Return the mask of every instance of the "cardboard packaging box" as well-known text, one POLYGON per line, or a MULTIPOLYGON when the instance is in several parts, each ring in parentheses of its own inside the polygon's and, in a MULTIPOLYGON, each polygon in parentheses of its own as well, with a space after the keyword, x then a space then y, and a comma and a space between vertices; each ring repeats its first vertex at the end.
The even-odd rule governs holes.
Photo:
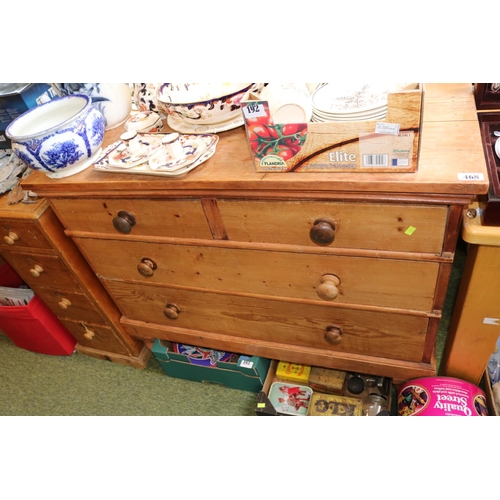
POLYGON ((416 172, 418 168, 424 88, 422 84, 415 84, 413 88, 388 93, 388 104, 386 117, 382 120, 315 122, 296 124, 274 124, 267 101, 259 100, 257 96, 248 93, 241 102, 247 136, 256 171, 261 172, 363 172, 416 172))
POLYGON ((0 150, 6 150, 10 152, 11 142, 5 133, 8 126, 13 120, 29 109, 58 97, 57 93, 50 83, 0 83, 0 150))
MULTIPOLYGON (((206 383, 220 384, 226 387, 253 392, 257 392, 261 390, 269 369, 271 360, 254 356, 235 355, 221 358, 228 361, 214 360, 210 363, 197 363, 190 355, 175 351, 173 342, 156 339, 152 348, 152 352, 167 375, 171 377, 206 383)), ((193 348, 209 352, 208 349, 193 348)))

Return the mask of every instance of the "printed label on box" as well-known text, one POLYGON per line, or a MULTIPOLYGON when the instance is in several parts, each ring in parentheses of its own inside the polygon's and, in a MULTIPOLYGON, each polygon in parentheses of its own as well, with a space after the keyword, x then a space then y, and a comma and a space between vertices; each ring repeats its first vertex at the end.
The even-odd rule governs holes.
POLYGON ((359 139, 359 147, 362 160, 361 165, 362 168, 380 167, 395 167, 408 166, 411 162, 413 151, 414 131, 406 131, 397 134, 397 136, 388 134, 381 134, 361 133, 359 139))

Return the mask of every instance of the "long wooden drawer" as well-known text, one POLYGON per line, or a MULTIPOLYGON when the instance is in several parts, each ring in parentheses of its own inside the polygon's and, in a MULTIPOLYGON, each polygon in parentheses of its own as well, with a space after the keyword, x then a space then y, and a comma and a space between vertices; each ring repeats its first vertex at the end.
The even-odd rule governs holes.
POLYGON ((129 234, 136 236, 157 236, 187 238, 201 238, 212 239, 212 235, 200 200, 155 200, 113 199, 107 200, 79 199, 77 204, 71 199, 55 199, 51 201, 55 212, 66 227, 74 231, 79 231, 105 233, 119 233, 113 223, 125 229, 131 228, 129 234))
POLYGON ((252 201, 218 200, 217 204, 229 239, 241 241, 276 243, 298 245, 317 245, 311 240, 310 233, 317 220, 328 220, 334 223, 334 240, 329 246, 339 248, 348 248, 440 254, 442 250, 448 211, 447 206, 432 206, 364 203, 297 201, 252 201))
POLYGON ((61 318, 61 322, 77 340, 79 344, 83 346, 101 350, 112 353, 128 355, 133 354, 131 348, 125 344, 121 338, 110 328, 102 325, 81 321, 72 321, 67 319, 61 318))
POLYGON ((96 308, 91 302, 86 295, 72 291, 64 291, 48 288, 37 287, 36 294, 54 313, 59 318, 65 318, 78 321, 86 321, 92 323, 107 323, 106 319, 96 308))
POLYGON ((322 305, 317 305, 225 294, 173 289, 149 285, 106 280, 105 284, 125 316, 136 320, 179 328, 224 334, 245 338, 345 352, 372 355, 412 361, 422 361, 428 318, 399 314, 347 309, 322 305), (333 345, 324 338, 332 333, 332 327, 342 329, 340 344, 333 345))
POLYGON ((39 286, 56 288, 64 290, 79 290, 80 287, 59 257, 51 255, 43 255, 20 252, 3 252, 3 255, 20 276, 29 286, 35 290, 39 286))
POLYGON ((51 249, 51 246, 35 222, 23 222, 16 220, 0 220, 0 249, 4 250, 8 250, 12 248, 22 248, 47 249, 51 249))
POLYGON ((329 295, 324 293, 325 287, 339 292, 334 302, 426 311, 431 311, 440 263, 330 255, 229 248, 225 247, 164 244, 152 244, 140 242, 76 238, 77 243, 99 276, 104 277, 231 292, 247 293, 321 301, 328 300, 329 295), (337 276, 340 284, 332 283, 331 275, 337 276), (144 276, 139 270, 151 271, 151 276, 144 276), (119 256, 110 260, 109 255, 119 256))

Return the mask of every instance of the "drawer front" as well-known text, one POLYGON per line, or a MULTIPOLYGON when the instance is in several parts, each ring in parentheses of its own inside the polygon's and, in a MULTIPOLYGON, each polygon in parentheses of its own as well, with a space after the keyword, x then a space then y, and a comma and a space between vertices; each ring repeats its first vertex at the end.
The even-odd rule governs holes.
POLYGON ((222 294, 170 289, 154 286, 108 281, 105 284, 125 316, 135 320, 178 328, 200 331, 201 337, 203 331, 296 346, 303 346, 356 354, 363 354, 418 362, 422 360, 424 344, 428 323, 427 318, 397 314, 352 310, 335 307, 285 302, 222 294), (341 342, 334 345, 328 342, 327 338, 341 342), (338 336, 336 328, 340 328, 343 332, 338 336))
POLYGON ((142 200, 124 199, 98 200, 80 199, 76 204, 74 200, 60 199, 52 200, 55 212, 67 228, 74 231, 126 234, 134 236, 145 236, 212 239, 212 235, 201 204, 200 200, 142 200))
POLYGON ((439 268, 439 263, 316 254, 307 254, 185 245, 159 244, 105 240, 77 239, 78 244, 98 274, 104 277, 221 291, 294 298, 310 300, 428 311, 432 309, 433 300, 439 268), (151 276, 144 276, 139 270, 149 272, 151 276))
POLYGON ((86 295, 69 291, 63 291, 45 288, 37 288, 36 294, 54 313, 59 319, 64 318, 79 321, 87 321, 93 323, 107 323, 106 319, 95 307, 91 302, 86 295))
POLYGON ((22 222, 15 220, 0 220, 0 249, 5 250, 17 248, 51 249, 52 247, 40 230, 36 222, 22 222))
POLYGON ((8 252, 2 252, 5 258, 16 271, 21 278, 35 291, 40 287, 46 287, 57 288, 63 290, 79 290, 80 288, 78 284, 63 262, 57 256, 41 255, 37 255, 19 252, 14 253, 8 252))
POLYGON ((294 201, 252 201, 218 200, 218 205, 229 239, 238 241, 317 246, 310 236, 328 241, 333 237, 332 243, 321 243, 332 247, 440 254, 442 250, 448 211, 447 206, 437 206, 355 203, 294 201))
POLYGON ((118 354, 129 355, 133 354, 128 346, 126 346, 120 337, 111 328, 100 325, 96 325, 89 322, 79 322, 61 318, 60 321, 70 332, 73 335, 80 345, 91 348, 118 354))

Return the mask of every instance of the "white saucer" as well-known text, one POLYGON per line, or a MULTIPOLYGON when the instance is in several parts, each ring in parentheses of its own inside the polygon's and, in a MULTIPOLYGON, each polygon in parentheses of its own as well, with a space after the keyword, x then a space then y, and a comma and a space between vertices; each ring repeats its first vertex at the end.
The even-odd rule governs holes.
POLYGON ((499 157, 500 159, 500 137, 496 140, 495 145, 495 152, 498 158, 499 157))
POLYGON ((187 123, 185 120, 177 118, 171 115, 167 115, 167 122, 169 127, 178 132, 185 134, 204 133, 209 134, 213 134, 234 129, 243 125, 244 125, 244 118, 242 112, 240 116, 228 121, 210 125, 200 124, 195 124, 187 123))

